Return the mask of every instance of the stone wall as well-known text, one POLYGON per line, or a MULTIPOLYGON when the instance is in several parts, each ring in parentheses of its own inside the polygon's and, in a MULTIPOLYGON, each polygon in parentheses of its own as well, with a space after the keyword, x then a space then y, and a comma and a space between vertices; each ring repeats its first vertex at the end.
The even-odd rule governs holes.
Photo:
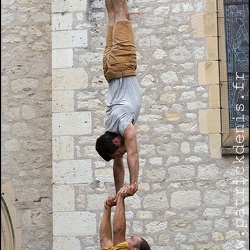
MULTIPOLYGON (((105 99, 107 92, 107 85, 102 72, 102 54, 104 49, 107 18, 103 0, 88 0, 18 1, 2 1, 2 73, 2 185, 11 184, 17 201, 14 205, 21 225, 23 249, 51 249, 58 250, 99 250, 99 224, 101 219, 104 199, 114 192, 112 165, 103 161, 95 151, 95 139, 104 132, 103 123, 105 115, 105 99), (51 194, 53 188, 53 208, 51 208, 51 194), (52 40, 50 26, 50 18, 52 22, 52 40), (51 214, 53 210, 53 230, 51 214)), ((137 75, 143 95, 143 104, 137 124, 140 163, 139 190, 134 196, 126 199, 127 235, 141 235, 151 243, 153 250, 206 250, 248 249, 248 162, 248 155, 220 155, 218 114, 218 76, 205 78, 207 62, 210 58, 213 39, 206 39, 206 28, 217 28, 207 12, 217 13, 215 1, 134 0, 128 0, 129 8, 136 13, 132 17, 136 40, 138 64, 137 75), (211 123, 208 115, 215 112, 216 116, 212 125, 206 127, 206 121, 211 123), (207 129, 211 126, 217 129, 207 129)), ((128 183, 128 173, 126 167, 126 183, 128 183)))
POLYGON ((1 165, 1 176, 2 194, 7 204, 15 231, 16 249, 52 249, 52 180, 51 161, 52 157, 51 128, 51 117, 52 113, 51 102, 51 0, 1 0, 1 6, 2 15, 1 20, 1 110, 1 134, 2 138, 1 165), (12 193, 15 199, 9 199, 12 193))

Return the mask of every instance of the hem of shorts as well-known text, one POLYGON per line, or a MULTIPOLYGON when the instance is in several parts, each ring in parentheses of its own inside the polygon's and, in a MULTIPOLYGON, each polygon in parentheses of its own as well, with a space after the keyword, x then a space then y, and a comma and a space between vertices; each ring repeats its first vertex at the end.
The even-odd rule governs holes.
POLYGON ((115 79, 125 77, 132 76, 136 76, 136 72, 132 71, 128 71, 126 72, 120 72, 116 74, 111 74, 113 75, 106 74, 106 75, 105 77, 108 82, 109 82, 113 79, 115 79))

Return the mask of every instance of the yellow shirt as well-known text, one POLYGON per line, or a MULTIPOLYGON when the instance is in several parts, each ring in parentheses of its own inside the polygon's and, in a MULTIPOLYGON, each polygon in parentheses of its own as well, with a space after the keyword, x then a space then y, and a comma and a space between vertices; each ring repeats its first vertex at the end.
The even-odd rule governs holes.
POLYGON ((100 250, 128 250, 128 244, 127 242, 124 242, 120 243, 117 245, 116 246, 110 245, 103 248, 100 250))

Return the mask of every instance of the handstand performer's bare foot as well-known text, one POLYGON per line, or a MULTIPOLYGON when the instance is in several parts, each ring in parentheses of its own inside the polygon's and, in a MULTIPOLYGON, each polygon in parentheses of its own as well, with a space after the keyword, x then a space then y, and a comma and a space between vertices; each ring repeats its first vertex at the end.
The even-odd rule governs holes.
POLYGON ((122 21, 126 21, 130 20, 129 15, 127 3, 127 0, 112 0, 113 6, 114 8, 115 22, 122 21))

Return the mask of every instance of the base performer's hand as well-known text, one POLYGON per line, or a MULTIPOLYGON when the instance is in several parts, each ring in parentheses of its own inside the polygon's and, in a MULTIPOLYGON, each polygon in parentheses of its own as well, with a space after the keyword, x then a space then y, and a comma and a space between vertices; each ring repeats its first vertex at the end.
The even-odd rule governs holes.
POLYGON ((104 203, 104 207, 107 208, 109 205, 111 207, 116 206, 117 200, 117 196, 115 195, 113 196, 109 196, 104 203))

